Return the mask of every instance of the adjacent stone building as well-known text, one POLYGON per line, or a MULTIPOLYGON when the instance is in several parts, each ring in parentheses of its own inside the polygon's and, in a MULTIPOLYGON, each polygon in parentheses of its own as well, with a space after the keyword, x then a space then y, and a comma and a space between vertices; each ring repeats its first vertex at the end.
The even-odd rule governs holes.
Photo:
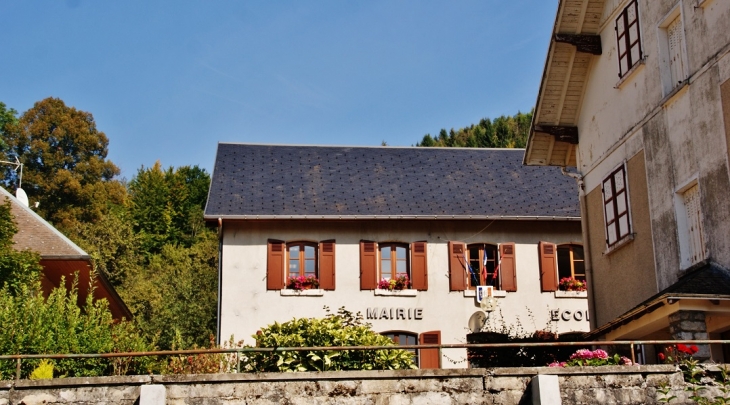
MULTIPOLYGON (((561 0, 559 4, 524 160, 525 165, 569 167, 579 181, 593 330, 589 337, 605 339, 729 338, 730 325, 730 236, 728 220, 730 216, 728 148, 730 141, 730 2, 715 0, 561 0)), ((719 347, 711 349, 713 361, 728 361, 719 347)), ((646 348, 645 361, 654 361, 654 348, 646 348)), ((711 357, 706 347, 698 356, 711 357)))

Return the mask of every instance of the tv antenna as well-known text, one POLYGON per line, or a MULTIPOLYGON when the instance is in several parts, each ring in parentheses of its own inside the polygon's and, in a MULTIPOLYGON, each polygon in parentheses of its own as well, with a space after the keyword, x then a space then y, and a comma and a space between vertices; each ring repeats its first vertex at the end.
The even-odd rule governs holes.
POLYGON ((22 178, 23 164, 19 162, 18 158, 19 157, 15 156, 15 162, 7 161, 0 161, 0 163, 7 164, 14 166, 14 171, 19 173, 18 182, 18 186, 16 190, 16 198, 22 203, 26 206, 29 206, 29 201, 27 195, 23 189, 21 188, 22 184, 22 178))

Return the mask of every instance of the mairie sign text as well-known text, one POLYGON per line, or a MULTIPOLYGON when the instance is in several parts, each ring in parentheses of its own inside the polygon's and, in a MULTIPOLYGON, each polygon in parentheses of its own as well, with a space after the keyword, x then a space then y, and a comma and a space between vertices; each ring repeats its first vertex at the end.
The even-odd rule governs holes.
POLYGON ((366 309, 366 319, 383 320, 419 320, 423 319, 423 308, 382 308, 374 307, 366 309))

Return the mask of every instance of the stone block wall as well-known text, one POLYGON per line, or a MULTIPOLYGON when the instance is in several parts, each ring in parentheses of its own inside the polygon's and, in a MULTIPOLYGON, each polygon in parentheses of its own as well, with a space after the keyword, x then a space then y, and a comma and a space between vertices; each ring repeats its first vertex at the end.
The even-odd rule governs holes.
POLYGON ((494 404, 515 405, 532 403, 532 378, 539 374, 558 375, 560 398, 563 405, 594 404, 657 404, 661 396, 656 390, 663 383, 667 383, 678 398, 671 404, 690 403, 681 374, 674 366, 652 365, 654 366, 562 368, 512 368, 472 369, 283 373, 142 376, 58 379, 38 381, 25 380, 0 382, 0 405, 71 404, 122 404, 149 403, 140 398, 141 386, 153 384, 164 388, 167 405, 220 404, 271 405, 275 404, 414 405, 449 404, 494 404))

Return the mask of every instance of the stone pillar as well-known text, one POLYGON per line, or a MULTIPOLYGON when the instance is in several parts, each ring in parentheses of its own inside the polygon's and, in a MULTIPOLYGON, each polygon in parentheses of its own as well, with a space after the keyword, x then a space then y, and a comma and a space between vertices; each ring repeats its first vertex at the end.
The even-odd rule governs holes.
MULTIPOLYGON (((672 314, 668 317, 672 338, 678 340, 706 340, 708 337, 705 319, 705 313, 702 311, 689 311, 681 310, 672 314)), ((697 345, 699 351, 693 355, 693 358, 703 362, 711 358, 709 345, 697 345)))
POLYGON ((164 385, 156 384, 150 384, 148 385, 141 385, 140 390, 139 405, 166 405, 166 389, 164 385))
POLYGON ((557 375, 547 375, 541 374, 532 378, 531 382, 532 398, 532 405, 562 405, 562 400, 560 394, 559 380, 557 375))

